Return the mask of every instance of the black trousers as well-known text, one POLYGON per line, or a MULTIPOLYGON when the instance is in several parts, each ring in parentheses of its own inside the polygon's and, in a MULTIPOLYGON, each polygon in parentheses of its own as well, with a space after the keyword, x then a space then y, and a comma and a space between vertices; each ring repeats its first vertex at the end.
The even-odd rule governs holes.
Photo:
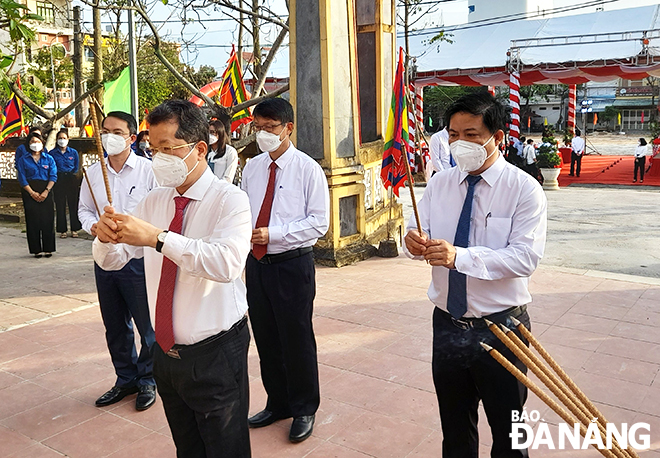
POLYGON ((312 324, 313 302, 315 295, 315 270, 312 252, 300 257, 274 264, 262 264, 251 255, 247 257, 246 274, 247 296, 249 308, 249 315, 260 360, 261 376, 264 387, 268 395, 267 409, 280 415, 297 417, 316 414, 320 401, 317 354, 317 348, 312 324))
POLYGON ((155 341, 155 334, 150 321, 144 272, 144 259, 130 259, 128 264, 118 271, 105 271, 95 264, 95 275, 101 313, 106 332, 106 342, 117 377, 116 386, 155 385, 153 374, 153 349, 155 341), (133 326, 133 321, 139 332, 141 340, 141 348, 138 356, 136 348, 133 326))
MULTIPOLYGON (((22 188, 21 193, 25 214, 26 230, 29 252, 33 254, 56 251, 54 224, 54 210, 52 193, 48 193, 48 197, 42 202, 37 202, 22 188)), ((42 180, 29 180, 28 183, 33 190, 38 193, 42 193, 46 188, 48 181, 42 180)))
MULTIPOLYGON (((433 317, 433 378, 439 405, 443 435, 443 458, 478 458, 478 407, 481 399, 491 429, 493 441, 490 458, 513 458, 528 457, 527 450, 512 450, 510 440, 512 411, 521 412, 527 396, 527 389, 481 347, 479 342, 484 342, 496 349, 517 366, 521 371, 526 372, 526 368, 499 340, 488 328, 459 329, 451 320, 450 315, 436 308, 433 317)), ((526 312, 516 317, 529 328, 529 318, 526 312)))
POLYGON ((580 176, 582 155, 579 155, 572 151, 571 155, 571 159, 570 174, 573 175, 575 171, 575 175, 579 177, 580 176))
POLYGON ((72 231, 79 231, 82 227, 79 221, 78 216, 79 181, 74 172, 66 172, 64 173, 58 173, 58 179, 54 187, 54 197, 56 208, 56 229, 58 233, 62 233, 67 232, 67 227, 66 208, 68 203, 70 227, 72 231))
POLYGON ((638 169, 639 171, 640 176, 640 180, 644 180, 645 166, 646 158, 647 157, 643 156, 639 158, 635 158, 634 165, 634 180, 637 180, 638 169))
POLYGON ((188 346, 189 350, 181 350, 179 360, 165 355, 159 345, 155 345, 154 370, 158 392, 161 398, 179 458, 251 458, 249 430, 247 420, 249 408, 249 382, 247 368, 247 358, 250 336, 244 321, 242 326, 233 328, 211 343, 188 346))

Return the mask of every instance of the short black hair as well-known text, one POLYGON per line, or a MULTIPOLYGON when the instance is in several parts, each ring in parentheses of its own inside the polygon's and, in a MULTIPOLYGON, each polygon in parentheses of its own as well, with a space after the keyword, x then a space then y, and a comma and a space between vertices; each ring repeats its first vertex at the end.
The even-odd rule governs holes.
POLYGON ((526 137, 524 136, 523 135, 520 139, 520 141, 524 143, 526 141, 526 137))
POLYGON ((67 138, 69 138, 69 133, 67 128, 62 128, 57 132, 56 137, 62 134, 66 135, 67 138))
POLYGON ((129 133, 133 135, 137 134, 137 130, 138 126, 135 117, 128 113, 121 111, 114 111, 107 114, 101 123, 102 127, 104 122, 108 117, 112 117, 120 119, 126 122, 128 127, 129 133))
POLYGON ((32 139, 35 138, 41 141, 43 145, 44 142, 41 134, 37 132, 32 132, 28 134, 25 145, 29 147, 29 145, 32 139))
POLYGON ((188 143, 193 143, 204 142, 208 144, 209 138, 209 127, 207 119, 202 109, 189 101, 174 99, 162 103, 151 111, 146 118, 148 123, 152 125, 156 125, 168 122, 175 122, 178 126, 174 137, 185 140, 188 143))
POLYGON ((149 130, 142 130, 144 131, 140 131, 137 136, 136 141, 139 144, 146 135, 149 135, 149 130))
POLYGON ((458 113, 468 113, 477 116, 481 116, 484 124, 491 134, 495 134, 499 130, 504 131, 509 118, 506 107, 499 103, 495 97, 486 92, 478 92, 464 95, 451 105, 447 110, 444 117, 450 126, 452 116, 458 113))
POLYGON ((533 138, 532 140, 531 138, 527 140, 528 145, 529 144, 533 144, 533 138))
POLYGON ((645 138, 640 138, 639 141, 641 146, 646 146, 647 144, 647 140, 646 142, 645 138))
POLYGON ((277 97, 279 98, 270 98, 263 101, 256 105, 253 111, 253 116, 258 116, 278 121, 283 124, 294 122, 294 113, 292 105, 287 100, 277 97))
POLYGON ((576 128, 575 132, 575 136, 580 136, 581 134, 581 133, 580 129, 576 128))

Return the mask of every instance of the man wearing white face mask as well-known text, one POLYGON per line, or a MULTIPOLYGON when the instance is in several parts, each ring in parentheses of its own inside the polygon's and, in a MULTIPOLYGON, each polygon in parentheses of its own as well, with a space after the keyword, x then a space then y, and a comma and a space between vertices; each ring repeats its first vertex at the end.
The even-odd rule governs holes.
POLYGON ((272 98, 255 106, 253 126, 257 131, 257 144, 264 153, 250 160, 243 171, 241 187, 249 196, 253 220, 252 250, 246 265, 247 296, 251 323, 260 358, 261 376, 268 398, 265 409, 250 418, 249 426, 255 428, 267 426, 278 420, 293 417, 289 435, 290 442, 301 442, 311 435, 320 399, 316 343, 312 324, 313 302, 315 295, 315 274, 312 246, 328 229, 329 199, 328 184, 323 170, 315 160, 295 147, 289 137, 293 129, 294 114, 291 104, 284 99, 272 98))
POLYGON ((521 370, 527 369, 488 329, 486 320, 511 326, 511 318, 516 318, 530 328, 526 306, 531 300, 528 283, 544 252, 547 221, 547 202, 541 187, 531 176, 506 161, 498 152, 498 145, 503 141, 507 115, 504 107, 486 92, 461 97, 444 114, 449 123, 449 144, 457 167, 436 174, 430 181, 419 204, 422 234, 417 231, 414 218, 409 224, 405 242, 405 251, 415 259, 426 260, 432 267, 432 281, 428 291, 429 298, 436 305, 433 317, 433 377, 439 404, 443 433, 443 458, 477 458, 479 443, 477 421, 479 401, 483 403, 493 439, 490 457, 496 458, 527 457, 527 450, 512 450, 510 441, 512 411, 521 412, 526 399, 526 388, 479 346, 484 342, 497 349, 521 370))
POLYGON ((247 369, 249 334, 247 326, 245 287, 241 279, 250 246, 251 229, 248 197, 238 188, 216 177, 207 165, 209 131, 206 118, 201 109, 188 101, 172 100, 159 105, 148 115, 155 176, 161 186, 153 191, 135 208, 132 215, 120 214, 108 206, 98 225, 98 236, 93 245, 94 259, 104 268, 111 269, 123 265, 143 250, 150 312, 154 324, 157 344, 154 348, 154 373, 178 456, 188 458, 249 458, 251 454, 247 419, 249 404, 249 383, 247 369))
MULTIPOLYGON (((117 378, 114 386, 96 400, 96 405, 100 407, 114 404, 130 394, 137 393, 136 410, 145 410, 155 403, 155 383, 152 371, 153 361, 152 350, 155 339, 154 332, 149 318, 142 251, 137 256, 124 264, 107 268, 95 264, 95 275, 101 313, 106 330, 106 340, 117 378), (133 321, 141 336, 141 348, 138 353, 134 341, 133 321)), ((106 165, 114 209, 118 212, 131 212, 156 184, 149 160, 138 156, 129 148, 136 138, 137 124, 132 115, 118 111, 109 113, 102 123, 102 143, 108 155, 106 165)), ((83 229, 95 236, 99 217, 89 188, 85 182, 81 187, 78 214, 83 229)), ((87 174, 100 209, 108 205, 100 161, 89 167, 87 174)))

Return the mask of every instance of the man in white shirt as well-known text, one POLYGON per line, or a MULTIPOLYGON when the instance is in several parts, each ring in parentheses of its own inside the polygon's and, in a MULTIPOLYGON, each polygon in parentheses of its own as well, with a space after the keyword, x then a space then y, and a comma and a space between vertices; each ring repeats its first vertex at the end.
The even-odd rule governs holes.
POLYGON ((294 127, 293 107, 285 99, 275 98, 266 100, 255 107, 253 127, 257 132, 257 144, 264 153, 250 160, 243 171, 241 187, 249 196, 253 222, 252 251, 247 261, 246 272, 247 295, 250 319, 260 359, 261 378, 268 397, 265 409, 250 418, 249 423, 252 428, 267 426, 280 419, 293 417, 289 437, 291 442, 301 442, 311 435, 320 399, 316 344, 312 324, 313 302, 315 295, 315 272, 312 246, 327 232, 329 221, 329 196, 327 180, 321 166, 308 155, 296 149, 289 137, 294 127))
MULTIPOLYGON (((101 313, 106 331, 106 340, 117 378, 114 386, 96 400, 96 406, 102 407, 116 403, 129 394, 138 393, 136 400, 136 410, 146 410, 156 401, 155 384, 153 376, 153 347, 155 340, 154 332, 149 317, 144 272, 144 262, 141 250, 129 263, 117 268, 103 268, 95 264, 95 276, 101 313), (139 355, 136 349, 132 320, 139 332, 141 340, 139 355)), ((106 167, 114 207, 118 212, 130 213, 156 184, 151 167, 151 161, 136 155, 129 147, 136 139, 137 124, 132 115, 119 111, 109 113, 102 123, 102 138, 107 155, 106 167)), ((99 217, 89 187, 86 183, 81 186, 78 213, 83 229, 95 236, 99 217)), ((87 173, 96 200, 101 209, 108 204, 101 165, 99 161, 90 167, 87 173)))
POLYGON ((525 366, 487 329, 486 320, 511 326, 510 318, 515 317, 530 328, 526 306, 531 300, 527 284, 544 252, 547 221, 545 196, 538 182, 500 156, 497 145, 503 141, 507 115, 504 107, 491 94, 466 94, 447 110, 451 150, 458 167, 435 176, 427 186, 419 205, 422 234, 418 232, 412 218, 404 241, 407 252, 415 258, 428 261, 432 266, 432 281, 428 291, 429 298, 436 305, 433 318, 433 377, 439 403, 443 435, 443 458, 479 457, 477 420, 478 402, 482 401, 493 437, 492 458, 528 457, 527 450, 512 450, 510 441, 512 411, 522 412, 527 392, 521 384, 482 349, 479 342, 484 342, 498 350, 524 372, 525 366))
POLYGON ((161 187, 154 189, 135 209, 132 215, 118 213, 108 206, 97 227, 98 238, 93 243, 94 258, 102 268, 118 269, 143 250, 150 315, 154 323, 157 344, 154 348, 154 374, 179 458, 247 458, 251 456, 247 418, 249 406, 249 384, 247 370, 249 335, 246 323, 247 302, 241 277, 250 247, 251 217, 247 195, 238 188, 215 176, 206 163, 209 133, 207 121, 201 109, 188 101, 172 100, 159 105, 149 115, 154 174, 161 187))
POLYGON ((533 139, 528 139, 523 151, 523 158, 525 161, 526 170, 530 175, 538 180, 539 172, 537 165, 536 150, 533 143, 533 139))
POLYGON ((571 143, 572 148, 571 161, 570 171, 569 176, 575 176, 579 177, 581 169, 581 162, 585 149, 585 140, 581 137, 581 133, 579 129, 576 129, 576 134, 571 143))
POLYGON ((438 172, 452 167, 448 139, 448 134, 446 127, 431 136, 429 148, 434 171, 438 172))

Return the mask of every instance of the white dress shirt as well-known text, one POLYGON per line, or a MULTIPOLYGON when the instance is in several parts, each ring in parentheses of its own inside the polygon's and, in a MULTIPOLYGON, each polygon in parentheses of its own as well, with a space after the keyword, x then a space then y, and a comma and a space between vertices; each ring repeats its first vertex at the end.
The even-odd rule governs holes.
MULTIPOLYGON (((146 282, 151 321, 155 324, 155 311, 162 266, 163 254, 179 266, 173 300, 173 324, 175 343, 190 345, 228 329, 245 315, 247 309, 246 290, 241 277, 250 248, 251 221, 248 197, 239 188, 219 179, 208 169, 183 195, 191 199, 184 212, 182 235, 170 231, 166 235, 161 254, 151 247, 144 248, 146 282)), ((175 213, 174 197, 179 195, 175 188, 159 187, 150 193, 136 208, 132 214, 160 228, 167 229, 175 213)), ((137 248, 124 244, 101 243, 97 237, 93 244, 94 259, 103 269, 112 270, 120 268, 136 255, 137 248)))
POLYGON ((534 163, 536 159, 536 150, 534 146, 530 144, 527 144, 524 148, 523 152, 523 156, 526 161, 526 165, 530 165, 534 163))
POLYGON ((450 168, 450 149, 448 141, 449 135, 447 129, 445 128, 431 136, 429 148, 434 169, 438 172, 450 168))
POLYGON ((574 152, 578 155, 582 155, 584 153, 585 145, 585 140, 582 138, 577 136, 573 138, 571 143, 573 152, 574 152))
MULTIPOLYGON (((140 201, 157 185, 151 166, 152 162, 131 152, 121 170, 117 173, 109 164, 106 168, 108 172, 108 178, 113 199, 113 208, 120 213, 131 213, 140 201)), ((91 227, 98 222, 100 216, 97 212, 86 180, 83 179, 80 189, 78 216, 84 230, 91 234, 91 227)), ((100 210, 101 212, 108 203, 100 161, 87 168, 87 175, 100 210)))
POLYGON ((634 154, 635 158, 639 158, 644 157, 648 154, 648 146, 646 145, 638 145, 635 150, 634 154))
MULTIPOLYGON (((277 166, 273 203, 268 227, 269 237, 267 248, 267 254, 275 254, 299 248, 312 246, 327 232, 329 224, 329 193, 327 179, 321 166, 311 157, 295 148, 292 142, 290 146, 275 162, 277 166)), ((254 228, 264 199, 269 178, 272 160, 269 154, 263 153, 248 161, 242 173, 241 188, 248 194, 252 211, 252 227, 254 228)))
POLYGON ((223 179, 229 183, 233 183, 239 160, 237 150, 230 145, 226 145, 225 153, 221 158, 215 159, 216 151, 209 151, 207 157, 208 165, 212 168, 213 172, 218 178, 223 179))
MULTIPOLYGON (((467 299, 467 317, 479 317, 502 311, 510 307, 528 304, 531 300, 528 288, 529 276, 533 273, 544 253, 547 223, 547 203, 545 195, 539 183, 529 175, 506 161, 501 155, 493 165, 481 174, 482 180, 476 184, 473 204, 468 248, 456 247, 457 252, 455 262, 456 269, 466 275, 467 299)), ((432 239, 443 239, 453 244, 456 230, 467 191, 466 173, 455 167, 438 173, 429 182, 418 205, 422 229, 432 239)), ((432 283, 428 291, 429 298, 440 309, 447 311, 448 269, 444 267, 432 267, 432 283)), ((414 215, 407 228, 417 230, 414 215)))

